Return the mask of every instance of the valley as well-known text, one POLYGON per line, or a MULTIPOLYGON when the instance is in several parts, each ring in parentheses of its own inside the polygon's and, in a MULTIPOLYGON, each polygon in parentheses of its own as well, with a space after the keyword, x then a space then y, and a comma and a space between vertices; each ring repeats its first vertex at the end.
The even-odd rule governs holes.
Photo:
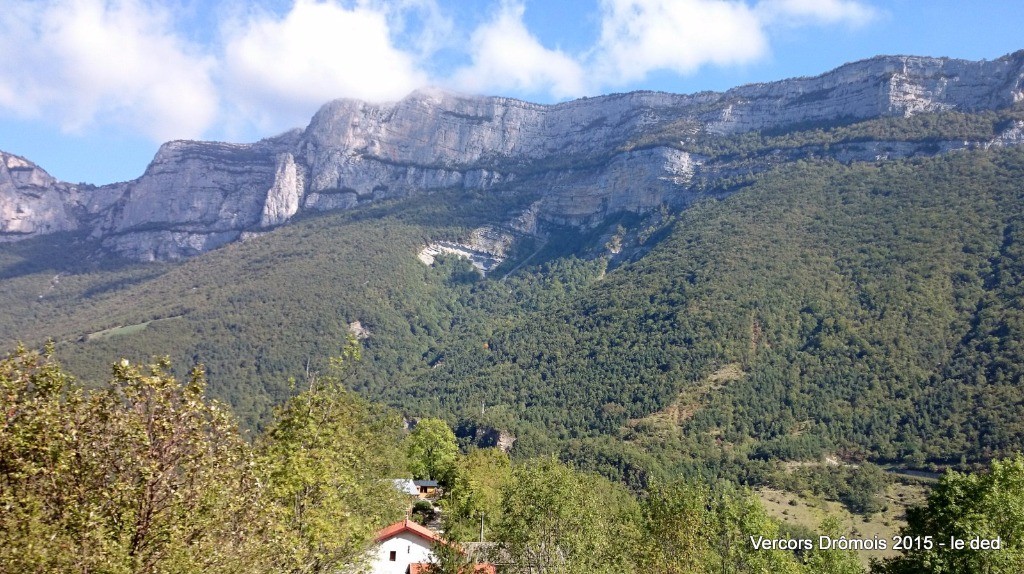
POLYGON ((277 410, 331 364, 353 334, 362 353, 344 387, 408 422, 435 417, 450 425, 466 454, 498 435, 514 461, 558 460, 639 494, 683 478, 697 484, 756 487, 767 512, 796 534, 821 528, 827 513, 841 516, 841 532, 893 534, 912 525, 904 508, 923 502, 928 485, 908 474, 979 470, 1024 450, 1024 313, 1020 305, 1024 272, 1024 108, 1021 52, 991 62, 895 57, 856 62, 820 76, 686 96, 642 91, 542 106, 501 98, 474 98, 426 89, 388 106, 339 99, 324 106, 308 127, 251 144, 169 142, 140 179, 99 188, 56 181, 29 160, 4 152, 0 183, 0 346, 42 348, 50 341, 62 367, 96 389, 111 377, 111 364, 143 364, 167 355, 179 380, 199 363, 205 367, 209 395, 231 406, 249 440, 272 428, 277 410))

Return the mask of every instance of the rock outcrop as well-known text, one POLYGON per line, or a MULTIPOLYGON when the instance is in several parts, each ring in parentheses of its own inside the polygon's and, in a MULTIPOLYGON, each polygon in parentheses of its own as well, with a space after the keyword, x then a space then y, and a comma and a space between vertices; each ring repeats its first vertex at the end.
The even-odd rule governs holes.
MULTIPOLYGON (((829 150, 807 149, 744 166, 709 159, 685 150, 682 141, 649 140, 648 135, 671 133, 683 139, 709 134, 730 134, 818 122, 849 121, 950 110, 973 111, 1004 108, 1024 99, 1024 51, 995 60, 979 62, 924 57, 880 57, 849 64, 822 75, 740 87, 722 93, 704 92, 690 95, 638 92, 582 99, 554 105, 539 105, 505 98, 464 96, 433 89, 419 90, 397 103, 375 104, 345 99, 325 104, 306 128, 251 144, 176 141, 164 145, 140 179, 98 188, 60 183, 24 158, 0 153, 0 240, 11 240, 60 231, 89 231, 113 251, 138 259, 171 259, 192 255, 285 223, 300 211, 344 209, 366 202, 449 188, 530 192, 540 198, 508 225, 533 233, 547 223, 588 226, 617 211, 644 211, 666 203, 684 204, 694 197, 694 178, 704 182, 758 170, 799 155, 829 154, 846 161, 922 154, 922 145, 871 141, 829 150)), ((988 145, 1019 145, 1024 139, 1021 126, 1015 124, 988 145)), ((928 154, 977 144, 969 142, 931 142, 928 154)))
POLYGON ((0 241, 9 241, 56 232, 80 230, 88 225, 94 217, 108 210, 121 196, 121 190, 116 186, 96 187, 75 185, 58 181, 37 165, 21 157, 0 151, 0 241))

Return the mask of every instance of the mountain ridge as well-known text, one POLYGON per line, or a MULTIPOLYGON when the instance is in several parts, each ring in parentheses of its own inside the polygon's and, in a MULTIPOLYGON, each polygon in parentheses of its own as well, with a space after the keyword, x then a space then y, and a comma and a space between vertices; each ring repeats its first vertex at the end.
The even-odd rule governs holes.
POLYGON ((952 111, 969 112, 1004 109, 1024 100, 1024 50, 987 62, 913 56, 881 56, 844 65, 820 75, 740 86, 726 91, 683 94, 632 91, 545 105, 507 98, 462 95, 431 88, 417 90, 401 100, 380 105, 342 98, 323 105, 306 127, 247 144, 177 140, 162 145, 143 174, 135 180, 97 187, 60 182, 26 159, 0 151, 0 242, 63 231, 87 231, 110 251, 138 260, 168 260, 194 255, 283 224, 299 213, 351 208, 362 203, 451 188, 536 196, 531 208, 541 223, 589 228, 615 212, 646 212, 665 204, 686 205, 701 195, 700 184, 764 170, 779 162, 816 154, 852 161, 934 154, 965 147, 1020 144, 1022 127, 1014 123, 987 141, 895 142, 791 151, 788 156, 734 157, 701 153, 703 142, 760 130, 952 111))

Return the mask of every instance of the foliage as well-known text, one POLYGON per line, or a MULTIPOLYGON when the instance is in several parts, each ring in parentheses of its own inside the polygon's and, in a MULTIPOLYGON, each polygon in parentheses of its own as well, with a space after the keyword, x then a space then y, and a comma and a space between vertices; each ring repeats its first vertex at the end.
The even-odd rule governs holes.
POLYGON ((709 507, 711 494, 709 487, 678 482, 667 485, 657 485, 651 489, 641 503, 643 525, 642 546, 639 550, 642 571, 659 572, 666 574, 710 572, 715 551, 713 538, 707 534, 715 528, 709 507))
MULTIPOLYGON (((344 391, 344 379, 359 353, 352 339, 330 375, 309 377, 308 388, 280 408, 278 417, 252 449, 241 438, 225 408, 203 399, 203 375, 198 369, 184 386, 168 375, 166 361, 144 368, 121 362, 108 389, 86 394, 47 357, 20 349, 0 363, 4 419, 0 437, 0 564, 15 571, 166 572, 330 572, 359 566, 375 530, 400 515, 401 498, 388 479, 403 465, 400 419, 344 391)), ((477 449, 457 459, 455 478, 445 502, 453 517, 472 518, 477 511, 492 512, 493 537, 515 568, 525 572, 812 572, 856 573, 848 553, 810 552, 800 560, 792 553, 753 549, 752 536, 777 537, 779 529, 750 492, 725 483, 712 487, 693 482, 656 483, 638 499, 626 489, 595 474, 579 472, 550 456, 512 465, 505 454, 495 449, 477 449)), ((993 469, 1001 486, 1015 485, 1005 497, 1001 488, 983 507, 992 510, 1020 502, 1024 458, 993 469)), ((437 549, 432 572, 464 572, 470 562, 454 544, 437 549)), ((1008 541, 1020 534, 1005 531, 1008 541)))
POLYGON ((499 449, 472 449, 464 456, 459 457, 452 486, 442 502, 445 509, 446 531, 457 539, 468 540, 479 536, 481 523, 485 524, 484 538, 490 538, 491 525, 501 520, 501 508, 502 490, 507 486, 511 472, 511 463, 509 457, 499 449))
POLYGON ((876 465, 866 462, 856 466, 848 465, 816 464, 799 467, 790 472, 779 473, 772 481, 778 486, 792 492, 809 492, 815 496, 822 496, 828 499, 843 502, 851 512, 862 514, 870 514, 883 510, 882 495, 889 482, 884 471, 876 465))
POLYGON ((335 572, 339 567, 360 562, 376 530, 401 516, 403 504, 399 494, 388 478, 396 475, 401 427, 400 419, 369 405, 343 387, 343 376, 359 355, 357 342, 350 337, 342 358, 333 362, 334 372, 325 377, 311 376, 308 389, 292 398, 279 410, 275 421, 258 443, 256 463, 266 483, 268 504, 272 510, 281 547, 280 564, 289 571, 299 573, 335 572))
POLYGON ((778 550, 755 549, 751 541, 756 537, 777 538, 778 525, 770 519, 756 497, 751 493, 727 483, 712 488, 701 484, 677 481, 666 485, 655 485, 642 500, 642 544, 640 552, 640 570, 670 573, 697 572, 801 572, 800 566, 791 553, 778 550))
POLYGON ((0 362, 0 410, 4 417, 0 430, 0 563, 8 571, 33 572, 73 571, 120 572, 246 572, 266 566, 270 557, 262 543, 269 525, 259 503, 261 492, 246 443, 240 438, 233 418, 223 406, 204 399, 205 378, 197 367, 184 386, 170 376, 166 359, 142 368, 121 360, 106 391, 85 394, 49 356, 20 349, 0 362))
POLYGON ((434 543, 432 550, 432 557, 426 569, 427 574, 473 574, 476 561, 462 550, 458 545, 452 542, 434 543))
POLYGON ((432 503, 424 500, 421 500, 414 503, 410 512, 412 519, 420 524, 426 524, 436 518, 437 514, 432 503))
POLYGON ((444 420, 433 418, 419 420, 405 441, 406 454, 409 462, 410 470, 415 478, 422 479, 436 480, 449 487, 454 477, 456 461, 459 451, 454 433, 444 420))
MULTIPOLYGON (((866 571, 858 559, 855 551, 832 548, 822 549, 819 544, 814 544, 811 550, 807 552, 804 558, 804 563, 809 571, 818 574, 862 574, 866 571)), ((841 535, 840 523, 835 517, 828 517, 822 523, 818 532, 833 539, 838 539, 841 535)))
POLYGON ((945 474, 929 496, 926 506, 915 508, 908 512, 908 526, 901 531, 901 536, 918 537, 933 536, 934 546, 928 549, 911 549, 896 558, 874 565, 873 571, 886 574, 951 573, 963 574, 1020 572, 1024 559, 1024 456, 1018 454, 1015 458, 993 461, 988 472, 971 474, 952 472, 945 474), (998 550, 970 549, 970 541, 979 538, 989 540, 999 538, 1003 547, 998 550), (964 541, 965 549, 955 549, 950 546, 953 538, 964 541))
POLYGON ((502 551, 512 558, 512 571, 535 573, 623 573, 632 571, 632 561, 627 549, 635 547, 637 503, 625 490, 597 476, 581 474, 552 458, 542 458, 526 462, 513 468, 511 478, 503 489, 501 521, 495 526, 495 537, 502 551))

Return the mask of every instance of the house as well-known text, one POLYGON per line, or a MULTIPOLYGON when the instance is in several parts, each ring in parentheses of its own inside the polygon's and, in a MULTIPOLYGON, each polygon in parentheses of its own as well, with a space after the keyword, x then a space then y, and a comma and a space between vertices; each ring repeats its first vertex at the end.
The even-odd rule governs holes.
POLYGON ((418 498, 420 495, 420 491, 414 480, 408 479, 392 479, 392 482, 398 491, 409 496, 418 498))
POLYGON ((377 545, 371 571, 374 574, 408 574, 410 564, 419 563, 428 563, 433 557, 432 549, 435 543, 443 543, 441 538, 437 534, 413 521, 406 519, 400 522, 395 523, 379 531, 375 539, 377 545))
POLYGON ((418 490, 418 495, 420 499, 432 498, 438 494, 439 486, 438 481, 428 480, 415 480, 414 483, 418 490))
POLYGON ((440 492, 439 482, 431 480, 391 479, 391 481, 399 492, 421 499, 435 498, 440 492))
MULTIPOLYGON (((409 519, 405 519, 389 526, 378 532, 375 541, 377 545, 371 557, 371 574, 423 574, 433 557, 432 549, 437 544, 450 544, 433 531, 409 519)), ((492 564, 480 564, 475 567, 473 574, 493 574, 497 571, 492 564)))
MULTIPOLYGON (((466 572, 463 574, 496 574, 496 567, 492 564, 476 564, 472 573, 466 572)), ((419 563, 410 565, 409 574, 426 574, 429 572, 427 563, 419 563)))

